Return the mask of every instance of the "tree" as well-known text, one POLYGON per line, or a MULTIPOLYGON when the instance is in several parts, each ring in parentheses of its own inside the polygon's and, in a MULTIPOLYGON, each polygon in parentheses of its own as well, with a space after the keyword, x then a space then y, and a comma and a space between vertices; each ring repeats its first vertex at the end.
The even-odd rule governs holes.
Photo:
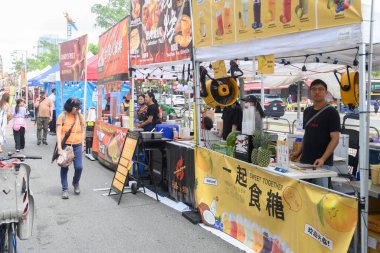
POLYGON ((130 14, 131 9, 130 0, 109 0, 107 4, 106 5, 98 4, 94 4, 91 8, 91 12, 97 15, 96 22, 95 26, 97 26, 105 29, 106 30, 116 24, 125 17, 130 14))
POLYGON ((90 43, 89 46, 89 51, 94 55, 96 55, 98 53, 98 49, 99 49, 97 44, 90 43))
POLYGON ((39 70, 43 69, 47 66, 52 66, 56 65, 59 61, 59 54, 58 45, 56 44, 51 43, 47 41, 41 41, 41 47, 46 49, 47 50, 43 53, 38 55, 34 55, 27 60, 28 70, 28 71, 39 70))

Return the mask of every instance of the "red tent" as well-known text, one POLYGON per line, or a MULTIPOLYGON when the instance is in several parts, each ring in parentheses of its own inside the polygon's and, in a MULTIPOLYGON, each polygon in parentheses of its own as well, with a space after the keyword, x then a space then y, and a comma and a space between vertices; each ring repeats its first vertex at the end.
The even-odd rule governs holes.
POLYGON ((98 77, 97 69, 98 65, 98 54, 87 59, 87 80, 90 81, 97 81, 98 77))

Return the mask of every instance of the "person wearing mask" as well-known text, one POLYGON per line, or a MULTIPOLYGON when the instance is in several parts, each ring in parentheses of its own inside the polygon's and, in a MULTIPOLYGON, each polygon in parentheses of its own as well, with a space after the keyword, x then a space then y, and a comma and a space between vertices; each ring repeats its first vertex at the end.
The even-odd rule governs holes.
POLYGON ((120 105, 120 112, 122 115, 126 115, 129 116, 129 112, 130 98, 130 94, 125 94, 123 97, 123 101, 120 105))
POLYGON ((222 136, 223 140, 226 140, 229 133, 233 131, 241 131, 242 127, 242 120, 243 114, 242 109, 239 103, 236 101, 235 103, 230 106, 223 108, 223 111, 222 115, 223 123, 222 136))
POLYGON ((18 99, 17 98, 15 107, 13 109, 13 133, 15 142, 15 146, 16 152, 19 152, 25 148, 25 131, 27 127, 26 121, 25 117, 28 113, 24 103, 24 99, 18 99))
POLYGON ((12 115, 10 111, 10 107, 9 103, 10 97, 8 93, 3 93, 0 100, 0 153, 2 153, 3 152, 2 147, 3 144, 4 146, 6 133, 6 129, 8 122, 8 121, 12 119, 12 115))
POLYGON ((255 108, 255 130, 262 130, 263 126, 263 120, 265 117, 265 113, 261 106, 260 102, 258 100, 255 95, 248 95, 246 96, 247 97, 240 99, 248 104, 245 105, 246 109, 248 106, 254 106, 255 108))
MULTIPOLYGON (((73 147, 74 157, 73 163, 74 167, 74 175, 72 183, 76 195, 80 194, 79 182, 80 180, 83 168, 82 153, 84 149, 85 134, 84 121, 84 117, 80 112, 82 105, 81 101, 77 98, 69 98, 64 105, 64 112, 59 115, 57 121, 57 144, 58 154, 62 154, 62 150, 68 145, 71 145, 73 147), (65 143, 61 143, 65 135, 71 128, 71 132, 65 143)), ((67 177, 69 168, 67 167, 61 167, 61 173, 60 171, 62 190, 62 199, 69 199, 68 186, 68 181, 67 177)))
MULTIPOLYGON (((328 93, 327 89, 327 85, 323 80, 317 79, 310 84, 311 97, 313 101, 313 105, 305 109, 303 119, 303 128, 305 129, 305 133, 299 149, 294 151, 290 155, 292 159, 301 155, 300 162, 306 164, 311 164, 316 168, 332 169, 333 161, 333 153, 339 142, 340 134, 340 116, 336 109, 329 105, 329 103, 325 100, 328 93)), ((323 178, 319 179, 314 179, 313 183, 317 184, 326 188, 328 188, 328 182, 327 178, 323 178)))
POLYGON ((35 107, 38 108, 37 121, 37 145, 41 145, 41 142, 46 145, 48 145, 47 140, 48 125, 51 120, 52 122, 53 111, 53 107, 52 102, 48 97, 47 99, 45 91, 41 91, 40 96, 35 103, 35 107))
POLYGON ((145 103, 145 96, 144 94, 140 94, 139 96, 138 94, 138 107, 136 112, 137 116, 136 118, 137 118, 139 122, 141 121, 145 121, 146 119, 146 115, 148 107, 145 103))
POLYGON ((155 128, 158 119, 159 113, 158 104, 153 93, 149 92, 145 94, 145 103, 147 106, 146 120, 143 121, 136 126, 139 128, 143 128, 145 132, 146 131, 150 131, 155 128))
POLYGON ((53 88, 51 93, 48 98, 51 100, 52 104, 52 108, 53 112, 52 115, 52 119, 49 124, 50 133, 53 135, 55 135, 56 131, 56 105, 55 107, 56 101, 56 90, 57 89, 53 88))

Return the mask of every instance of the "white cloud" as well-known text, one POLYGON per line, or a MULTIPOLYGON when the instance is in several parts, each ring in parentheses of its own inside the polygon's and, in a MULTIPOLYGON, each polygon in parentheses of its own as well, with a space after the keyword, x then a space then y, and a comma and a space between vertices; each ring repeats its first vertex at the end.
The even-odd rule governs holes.
POLYGON ((78 37, 85 34, 89 34, 89 41, 92 43, 98 43, 98 37, 103 31, 94 27, 96 16, 90 12, 91 6, 97 3, 104 4, 109 0, 11 0, 0 0, 0 54, 3 59, 4 70, 9 70, 11 67, 11 53, 15 50, 27 50, 29 55, 36 54, 36 49, 37 41, 40 36, 49 35, 55 35, 61 38, 66 38, 66 21, 62 13, 67 11, 76 23, 79 31, 72 31, 72 38, 78 37))

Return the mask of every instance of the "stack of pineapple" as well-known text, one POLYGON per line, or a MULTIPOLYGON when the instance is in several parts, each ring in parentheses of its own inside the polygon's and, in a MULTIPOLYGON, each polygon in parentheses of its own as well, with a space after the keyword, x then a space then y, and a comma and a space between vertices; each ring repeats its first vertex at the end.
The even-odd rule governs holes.
POLYGON ((270 137, 269 133, 260 131, 261 130, 255 130, 253 134, 253 149, 251 155, 251 162, 262 167, 266 167, 269 165, 271 152, 269 148, 270 141, 270 137))

